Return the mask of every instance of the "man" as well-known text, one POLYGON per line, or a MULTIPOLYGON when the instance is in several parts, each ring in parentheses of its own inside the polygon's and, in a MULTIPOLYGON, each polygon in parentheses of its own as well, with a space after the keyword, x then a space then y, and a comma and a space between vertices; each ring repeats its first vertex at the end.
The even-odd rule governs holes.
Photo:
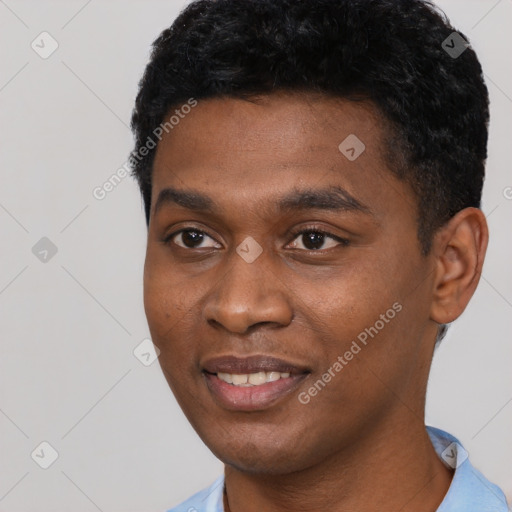
POLYGON ((424 423, 425 393, 433 352, 449 324, 463 312, 478 283, 489 235, 480 206, 487 143, 488 99, 478 59, 468 44, 431 5, 419 0, 204 0, 192 3, 158 39, 141 83, 132 120, 137 143, 131 159, 144 199, 148 236, 144 281, 146 315, 163 372, 187 418, 207 446, 225 465, 225 475, 173 511, 401 511, 405 512, 506 511, 503 493, 474 469, 457 439, 424 423))

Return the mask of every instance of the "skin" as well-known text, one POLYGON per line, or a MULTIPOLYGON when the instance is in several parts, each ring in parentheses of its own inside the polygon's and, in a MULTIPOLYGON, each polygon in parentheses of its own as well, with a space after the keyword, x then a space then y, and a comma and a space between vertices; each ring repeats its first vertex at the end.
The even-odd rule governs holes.
POLYGON ((438 325, 453 321, 462 313, 478 282, 487 243, 487 227, 480 209, 469 208, 460 212, 436 233, 429 255, 422 255, 417 235, 417 203, 410 186, 394 177, 382 157, 385 141, 385 125, 372 105, 319 96, 276 93, 249 101, 216 98, 202 101, 158 144, 153 173, 152 200, 144 278, 145 309, 153 341, 161 352, 159 361, 166 378, 186 416, 204 442, 225 465, 226 484, 225 509, 234 512, 308 510, 436 511, 449 487, 452 474, 436 455, 424 427, 425 392, 438 325), (201 367, 209 357, 231 355, 267 354, 307 367, 311 372, 298 388, 264 410, 232 411, 220 406, 207 388, 201 367), (282 212, 276 207, 280 198, 295 190, 314 190, 340 186, 365 207, 365 211, 298 208, 282 212), (376 322, 396 302, 403 309, 305 406, 298 399, 298 394, 308 390, 364 330, 376 322), (214 213, 188 208, 169 201, 154 209, 159 192, 168 187, 197 192, 212 199, 218 210, 214 213), (337 147, 349 134, 355 134, 367 147, 355 161, 349 161, 337 147), (249 264, 234 250, 250 235, 264 250, 256 260, 249 264), (347 242, 326 236, 315 249, 307 250, 305 236, 293 234, 302 228, 329 233, 347 242), (197 247, 190 247, 190 233, 176 233, 185 229, 205 232, 197 247))

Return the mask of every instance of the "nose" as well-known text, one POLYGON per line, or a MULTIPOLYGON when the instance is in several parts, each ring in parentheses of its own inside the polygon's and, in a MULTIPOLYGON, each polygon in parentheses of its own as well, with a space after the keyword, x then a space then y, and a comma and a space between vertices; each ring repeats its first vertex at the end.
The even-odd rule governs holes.
POLYGON ((235 252, 228 264, 228 271, 223 274, 212 288, 204 305, 204 315, 209 324, 215 326, 220 326, 232 333, 244 334, 259 324, 272 324, 276 326, 287 326, 293 318, 293 311, 289 299, 290 293, 286 293, 288 288, 275 270, 271 269, 269 258, 264 253, 254 261, 249 264, 235 252))

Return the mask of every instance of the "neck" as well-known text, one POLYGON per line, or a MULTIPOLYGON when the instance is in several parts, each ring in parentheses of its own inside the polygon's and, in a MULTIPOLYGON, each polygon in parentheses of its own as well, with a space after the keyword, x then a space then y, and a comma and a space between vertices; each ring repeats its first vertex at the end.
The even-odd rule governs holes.
POLYGON ((452 472, 444 466, 435 452, 423 422, 415 415, 411 414, 387 428, 381 425, 378 430, 358 440, 349 447, 333 454, 321 464, 288 474, 248 474, 226 464, 225 471, 226 494, 224 498, 225 512, 288 512, 293 509, 307 512, 325 509, 334 512, 345 512, 357 510, 379 511, 384 510, 399 510, 403 512, 433 512, 437 509, 448 489, 452 478, 452 472))

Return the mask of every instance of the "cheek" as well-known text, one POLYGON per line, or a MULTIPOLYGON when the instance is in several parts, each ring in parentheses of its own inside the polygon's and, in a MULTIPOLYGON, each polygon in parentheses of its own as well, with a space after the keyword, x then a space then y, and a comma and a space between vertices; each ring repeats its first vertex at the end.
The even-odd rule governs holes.
POLYGON ((407 268, 400 269, 396 257, 386 266, 369 264, 357 266, 347 275, 327 281, 321 285, 310 287, 307 294, 309 313, 305 312, 306 330, 316 323, 315 334, 316 342, 314 350, 323 363, 318 369, 321 373, 333 366, 340 355, 349 361, 328 386, 333 393, 324 393, 320 401, 337 401, 342 395, 349 406, 357 409, 361 389, 367 389, 363 394, 378 396, 383 385, 382 381, 394 385, 406 374, 415 356, 421 336, 418 330, 418 320, 421 316, 417 303, 417 297, 408 296, 413 275, 418 276, 417 272, 407 268))
POLYGON ((160 324, 168 329, 172 323, 178 321, 184 314, 187 308, 189 292, 188 288, 182 283, 177 283, 175 273, 170 262, 163 257, 157 250, 148 246, 148 250, 144 267, 144 305, 150 328, 159 326, 160 324))
POLYGON ((145 272, 144 279, 144 307, 150 330, 154 337, 156 333, 160 337, 161 337, 175 310, 174 306, 170 300, 172 296, 169 289, 165 287, 160 279, 156 278, 156 274, 145 272))
POLYGON ((332 275, 328 280, 305 287, 301 290, 296 290, 296 295, 303 297, 302 302, 307 301, 306 307, 302 308, 307 322, 318 327, 317 332, 326 332, 334 340, 339 340, 339 345, 334 348, 343 349, 344 343, 353 339, 364 329, 373 325, 399 298, 400 294, 395 287, 396 282, 386 282, 382 274, 377 271, 375 266, 361 266, 355 266, 348 272, 343 271, 332 275))
POLYGON ((181 368, 188 367, 186 361, 193 351, 187 344, 184 334, 184 326, 189 317, 190 307, 187 308, 188 299, 187 290, 174 284, 169 270, 152 264, 147 258, 144 273, 144 308, 153 343, 160 349, 159 361, 163 368, 173 372, 173 376, 176 370, 181 374, 181 368))

